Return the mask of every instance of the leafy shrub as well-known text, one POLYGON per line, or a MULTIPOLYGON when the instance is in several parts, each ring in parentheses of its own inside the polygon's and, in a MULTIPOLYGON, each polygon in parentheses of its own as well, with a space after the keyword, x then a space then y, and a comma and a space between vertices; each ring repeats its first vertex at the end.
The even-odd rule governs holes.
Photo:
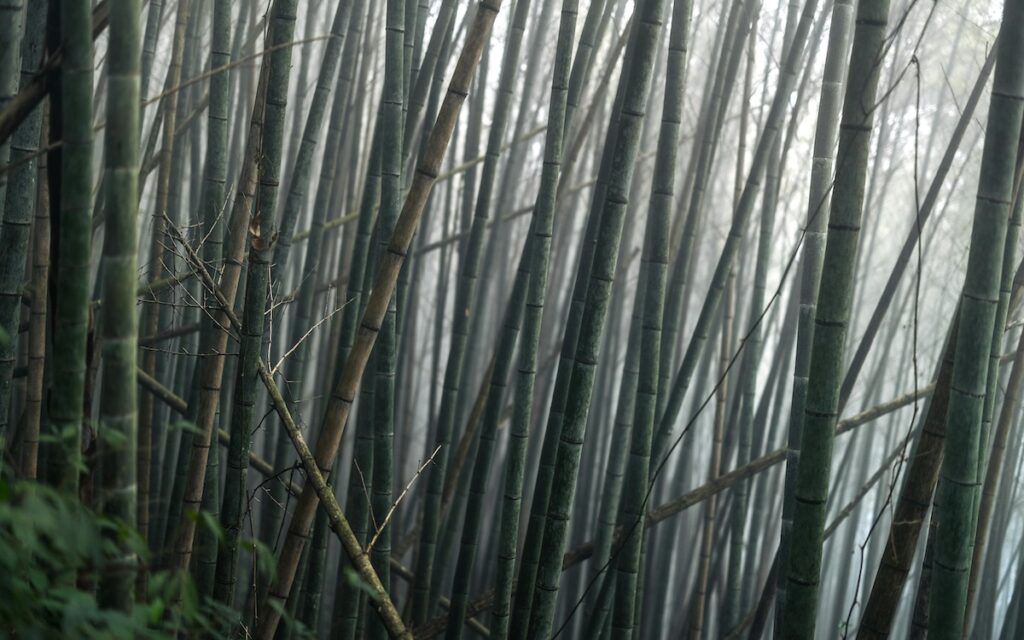
POLYGON ((147 600, 136 604, 128 612, 104 609, 99 606, 93 587, 104 571, 135 570, 125 566, 124 546, 139 558, 147 558, 143 542, 132 527, 89 510, 73 499, 43 485, 0 479, 0 636, 27 639, 63 637, 116 639, 147 638, 174 638, 179 632, 217 638, 237 614, 213 604, 199 602, 189 575, 179 572, 159 571, 151 572, 147 600))

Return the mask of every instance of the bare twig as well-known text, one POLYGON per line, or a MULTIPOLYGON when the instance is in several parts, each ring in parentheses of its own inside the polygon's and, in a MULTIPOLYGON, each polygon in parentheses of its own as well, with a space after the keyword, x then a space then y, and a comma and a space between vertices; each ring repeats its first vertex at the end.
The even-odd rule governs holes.
POLYGON ((433 463, 434 458, 442 446, 438 445, 434 450, 429 457, 418 469, 389 509, 382 524, 378 527, 375 522, 375 533, 366 548, 366 553, 369 554, 375 545, 379 537, 390 521, 394 513, 398 507, 427 466, 433 463))

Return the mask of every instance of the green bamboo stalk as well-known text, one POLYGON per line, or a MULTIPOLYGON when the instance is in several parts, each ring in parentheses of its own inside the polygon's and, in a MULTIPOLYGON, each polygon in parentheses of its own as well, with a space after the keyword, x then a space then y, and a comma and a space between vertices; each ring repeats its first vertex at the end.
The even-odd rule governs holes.
MULTIPOLYGON (((201 255, 206 269, 216 278, 220 273, 223 256, 223 242, 225 223, 222 217, 226 192, 228 140, 228 121, 231 77, 225 73, 217 73, 210 77, 205 168, 203 173, 198 236, 202 241, 201 255)), ((232 0, 214 0, 212 22, 210 67, 215 68, 224 67, 231 62, 230 37, 232 0)), ((215 305, 212 293, 204 291, 204 299, 208 302, 207 309, 215 305)))
MULTIPOLYGON (((606 627, 613 603, 617 574, 605 568, 612 554, 612 543, 618 523, 625 475, 630 450, 631 434, 635 425, 637 388, 639 382, 644 313, 644 299, 647 294, 647 286, 640 286, 635 296, 625 358, 616 408, 615 420, 605 468, 605 475, 598 516, 598 526, 595 536, 594 564, 591 568, 591 580, 596 580, 586 611, 588 629, 587 636, 595 636, 606 627)), ((646 264, 642 262, 638 283, 646 283, 646 264)))
MULTIPOLYGON (((505 391, 522 322, 522 316, 534 261, 544 261, 543 248, 536 245, 538 237, 531 232, 524 247, 515 283, 505 309, 505 317, 495 356, 477 447, 472 464, 471 480, 460 484, 468 489, 463 519, 462 534, 448 615, 453 619, 447 628, 446 639, 457 640, 462 637, 468 603, 470 583, 477 553, 488 479, 490 475, 498 426, 504 409, 505 391)), ((548 172, 557 172, 557 164, 548 172)), ((535 226, 542 223, 535 217, 535 226)))
MULTIPOLYGON (((799 456, 804 404, 806 393, 818 289, 820 283, 829 203, 844 76, 844 63, 848 51, 853 19, 853 0, 838 0, 833 7, 816 124, 807 211, 800 267, 800 310, 787 441, 788 446, 779 549, 780 567, 788 562, 794 503, 793 490, 799 456)), ((776 624, 780 623, 782 607, 786 597, 784 572, 779 571, 776 587, 776 624)))
MULTIPOLYGON (((1004 581, 981 579, 985 576, 998 576, 1006 565, 1012 550, 1006 542, 1012 514, 1011 506, 1017 494, 1013 480, 1019 467, 1021 448, 1015 431, 1017 424, 1012 416, 1020 415, 1020 387, 1024 379, 1016 357, 1006 384, 1006 390, 993 440, 991 456, 986 471, 987 475, 982 490, 982 508, 986 501, 992 501, 992 522, 987 533, 988 539, 987 550, 978 561, 983 563, 976 599, 972 632, 991 636, 995 635, 998 595, 1003 592, 1004 581)), ((981 512, 979 508, 978 536, 980 541, 982 533, 981 512)))
MULTIPOLYGON (((684 303, 688 296, 691 271, 703 212, 704 196, 717 148, 717 142, 723 120, 736 80, 742 46, 749 29, 756 3, 739 0, 735 0, 730 4, 727 16, 723 5, 723 17, 716 35, 715 50, 719 52, 706 76, 701 109, 698 118, 699 141, 692 148, 687 180, 683 193, 689 192, 685 215, 681 208, 673 232, 674 260, 667 297, 663 331, 662 352, 659 356, 659 422, 668 400, 678 335, 685 326, 684 303)), ((658 452, 660 446, 656 442, 654 452, 658 452)))
MULTIPOLYGON (((529 233, 508 305, 484 415, 480 446, 474 466, 459 558, 453 590, 451 614, 457 623, 448 626, 448 638, 460 638, 469 594, 469 586, 476 549, 483 504, 496 432, 503 408, 503 394, 512 360, 517 335, 525 322, 519 366, 518 389, 525 394, 518 397, 515 424, 517 455, 509 461, 506 489, 521 492, 522 476, 522 458, 528 425, 544 301, 546 296, 557 194, 561 171, 569 87, 571 56, 577 16, 577 2, 569 0, 562 3, 551 84, 543 168, 529 233), (525 319, 519 315, 525 303, 525 319)), ((499 562, 508 562, 510 554, 514 565, 515 531, 519 527, 508 522, 513 531, 512 539, 505 540, 499 562)), ((499 568, 502 575, 498 587, 510 591, 511 566, 499 568)), ((496 620, 499 635, 507 632, 506 618, 496 620)), ((517 8, 516 15, 525 22, 526 8, 517 8)), ((484 226, 486 219, 478 215, 473 226, 484 226)), ((489 147, 497 147, 501 139, 492 136, 489 147)), ((516 60, 506 52, 506 60, 516 60)))
MULTIPOLYGON (((141 4, 138 0, 114 0, 112 6, 108 60, 107 126, 105 130, 105 183, 107 190, 103 248, 102 349, 98 442, 101 479, 100 509, 104 514, 125 523, 134 523, 136 518, 136 447, 137 443, 136 384, 137 321, 136 316, 136 240, 140 102, 139 98, 141 57, 139 20, 141 4)), ((101 606, 130 612, 133 602, 135 553, 117 536, 124 567, 104 573, 100 579, 99 598, 101 606)))
MULTIPOLYGON (((219 550, 219 537, 213 527, 205 526, 197 532, 195 569, 194 567, 196 589, 201 598, 205 601, 212 599, 215 586, 216 567, 219 550)), ((220 508, 223 498, 221 487, 222 467, 220 463, 223 453, 220 446, 213 446, 210 452, 207 467, 201 509, 212 521, 220 522, 220 508)))
MULTIPOLYGON (((291 231, 283 230, 287 223, 293 227, 306 198, 314 149, 317 143, 332 79, 337 69, 337 86, 329 119, 323 159, 313 207, 310 230, 311 235, 298 282, 298 295, 294 317, 284 349, 294 349, 284 364, 283 390, 292 412, 298 414, 297 400, 303 396, 307 350, 305 335, 312 325, 313 304, 315 297, 315 276, 320 266, 324 243, 323 230, 339 160, 342 132, 351 82, 350 67, 354 64, 355 44, 348 41, 347 30, 358 33, 358 24, 365 10, 365 0, 359 0, 354 13, 352 0, 343 0, 337 7, 330 39, 322 61, 321 71, 306 123, 306 127, 293 170, 272 265, 271 284, 278 281, 281 265, 286 264, 292 239, 291 231), (344 44, 344 63, 338 64, 344 44)), ((261 530, 264 538, 275 535, 283 515, 280 505, 284 496, 283 485, 275 482, 270 488, 271 499, 263 513, 261 530)), ((287 435, 278 428, 273 451, 274 464, 279 468, 286 466, 285 459, 290 448, 287 435)))
MULTIPOLYGON (((234 391, 234 406, 231 417, 231 443, 226 460, 227 470, 224 485, 224 498, 221 509, 221 522, 224 532, 216 570, 214 599, 230 606, 236 581, 238 544, 245 505, 249 447, 253 428, 259 418, 255 412, 257 389, 256 379, 264 328, 265 309, 271 263, 276 239, 275 214, 281 163, 285 115, 292 48, 285 46, 275 50, 265 61, 268 76, 255 205, 248 224, 248 263, 239 352, 234 391)), ((297 0, 275 0, 270 13, 270 42, 272 47, 290 42, 293 38, 297 6, 297 0)))
MULTIPOLYGON (((372 136, 368 141, 369 157, 361 198, 357 225, 351 247, 348 271, 348 283, 332 379, 337 379, 353 345, 363 309, 363 292, 369 281, 371 270, 367 268, 372 228, 380 194, 381 178, 381 131, 378 105, 372 136)), ((357 414, 353 449, 347 487, 346 508, 356 540, 362 546, 368 541, 373 471, 373 444, 372 409, 374 385, 366 384, 360 389, 359 410, 357 414)), ((350 563, 340 562, 337 571, 334 613, 331 623, 331 638, 346 639, 360 637, 359 627, 365 596, 357 582, 350 577, 350 563)), ((360 29, 354 15, 353 29, 360 29)), ((359 41, 357 37, 350 40, 353 44, 359 41)))
POLYGON ((947 447, 943 460, 937 499, 935 552, 930 599, 928 636, 936 639, 960 637, 964 624, 977 493, 987 442, 982 440, 982 420, 989 375, 988 363, 998 314, 1000 280, 1011 202, 1014 173, 1024 102, 1024 70, 1018 63, 1024 52, 1024 3, 1009 1, 1004 4, 1002 34, 999 40, 985 140, 967 273, 961 300, 962 321, 959 326, 947 421, 947 447))
MULTIPOLYGON (((201 90, 198 86, 193 85, 175 93, 175 144, 170 156, 169 184, 179 188, 169 188, 166 200, 167 223, 194 230, 199 224, 199 209, 188 201, 191 188, 200 184, 199 180, 185 182, 189 157, 199 150, 191 149, 194 135, 180 135, 191 128, 184 119, 190 108, 191 98, 201 90)), ((149 539, 150 532, 156 528, 153 521, 157 519, 148 507, 151 493, 155 494, 159 484, 160 459, 171 411, 160 403, 145 411, 148 418, 147 445, 155 454, 151 455, 145 490, 147 509, 140 513, 140 527, 147 526, 146 535, 151 548, 157 550, 156 539, 149 539)), ((190 364, 190 358, 172 358, 170 351, 186 351, 189 339, 177 341, 167 349, 149 349, 146 356, 156 353, 156 363, 153 372, 156 379, 173 381, 171 387, 184 394, 184 377, 190 364)), ((199 33, 205 12, 197 5, 196 10, 190 12, 183 48, 180 75, 184 77, 194 77, 200 73, 202 62, 199 52, 199 33)), ((180 291, 171 289, 151 294, 151 299, 156 300, 159 308, 156 328, 158 332, 166 329, 174 320, 174 304, 181 299, 199 299, 201 295, 196 281, 188 280, 180 291)), ((161 276, 179 272, 180 259, 165 240, 160 253, 161 276)), ((187 323, 193 315, 198 319, 198 310, 189 306, 182 313, 187 323)))
MULTIPOLYGON (((574 357, 583 316, 587 286, 590 276, 600 216, 612 161, 612 153, 602 153, 594 194, 592 198, 560 348, 557 373, 555 377, 539 461, 536 470, 528 524, 523 549, 509 630, 510 637, 520 640, 527 637, 530 616, 546 521, 548 503, 555 472, 554 467, 574 357)), ((620 83, 612 108, 605 146, 609 149, 617 131, 616 122, 623 100, 623 84, 620 83)), ((632 48, 627 48, 624 64, 628 67, 632 48)))
MULTIPOLYGON (((715 412, 711 447, 708 468, 708 481, 712 480, 720 475, 723 452, 723 441, 729 391, 728 379, 722 379, 727 374, 733 347, 733 331, 736 296, 736 275, 731 272, 724 294, 725 298, 721 331, 717 374, 720 380, 715 389, 715 412)), ((697 580, 691 603, 688 607, 690 620, 688 637, 694 640, 702 638, 707 614, 710 586, 712 558, 719 506, 718 495, 711 496, 704 504, 702 522, 697 580)))
POLYGON ((1001 631, 997 637, 1001 640, 1010 640, 1020 634, 1024 629, 1024 624, 1021 619, 1021 602, 1024 597, 1024 571, 1021 571, 1021 567, 1024 567, 1024 554, 1020 554, 1017 565, 1018 569, 1011 600, 1008 606, 1001 631))
POLYGON ((420 69, 421 62, 424 52, 427 19, 429 15, 429 0, 418 0, 419 4, 416 14, 416 21, 414 27, 410 26, 414 31, 413 49, 408 83, 406 91, 407 95, 412 93, 413 83, 418 76, 420 69))
POLYGON ((843 352, 850 313, 870 139, 889 8, 889 0, 859 0, 837 154, 836 178, 834 182, 814 327, 799 460, 796 473, 791 553, 785 571, 787 575, 786 599, 782 611, 782 633, 797 637, 813 635, 816 617, 822 552, 822 535, 826 513, 828 485, 843 352))
MULTIPOLYGON (((740 409, 732 415, 738 431, 736 461, 737 466, 745 464, 751 457, 753 418, 758 368, 763 344, 763 335, 760 316, 764 308, 768 263, 771 251, 778 195, 779 169, 781 162, 781 140, 776 138, 772 152, 772 159, 767 168, 755 264, 754 281, 748 311, 748 321, 740 329, 746 331, 738 385, 740 409)), ((742 574, 743 553, 746 546, 746 526, 749 504, 750 482, 744 479, 733 493, 729 513, 730 527, 725 600, 722 609, 722 629, 732 629, 740 622, 742 593, 747 579, 742 574)))
MULTIPOLYGON (((328 101, 345 42, 353 0, 340 0, 337 5, 325 49, 320 64, 316 84, 291 171, 289 185, 278 231, 279 237, 274 253, 271 281, 275 283, 279 281, 283 269, 287 264, 292 245, 292 236, 307 194, 315 149, 318 144, 328 101)), ((329 162, 334 159, 325 155, 329 162)), ((347 99, 347 93, 341 99, 347 99)))
MULTIPOLYGON (((927 407, 915 446, 919 452, 911 457, 904 484, 897 502, 894 518, 888 534, 888 540, 868 597, 858 630, 861 636, 867 638, 887 635, 894 621, 896 609, 910 569, 921 528, 931 502, 943 448, 948 397, 948 389, 953 357, 952 346, 946 345, 940 359, 947 369, 937 374, 936 379, 942 392, 937 394, 927 407)), ((937 171, 936 177, 922 204, 922 217, 926 211, 925 207, 944 181, 942 170, 951 163, 963 131, 972 119, 974 109, 983 92, 995 61, 994 49, 981 71, 937 171)), ((888 282, 882 296, 883 300, 891 287, 888 282)), ((915 243, 908 240, 904 247, 914 247, 915 243)), ((870 322, 865 332, 870 332, 870 322)), ((955 326, 949 331, 956 332, 955 326)))
POLYGON ((964 635, 971 633, 977 574, 983 568, 980 555, 975 563, 975 558, 985 547, 985 533, 990 525, 991 505, 982 510, 985 500, 983 489, 987 474, 991 441, 991 425, 995 411, 997 388, 999 381, 999 363, 1013 284, 1014 273, 1018 266, 1017 247, 1020 234, 1022 208, 1024 204, 1019 197, 1020 167, 1020 146, 1018 146, 1015 176, 1010 200, 1011 204, 1004 247, 1003 262, 999 279, 999 289, 990 348, 985 401, 983 408, 979 438, 977 481, 975 488, 973 524, 969 530, 972 562, 968 580, 968 593, 965 608, 964 635), (977 544, 980 533, 981 545, 977 544))
MULTIPOLYGON (((347 113, 347 98, 352 84, 351 73, 345 71, 345 64, 351 65, 355 52, 355 46, 346 41, 345 59, 340 67, 319 182, 312 217, 312 240, 307 249, 299 282, 300 290, 289 345, 295 345, 286 365, 285 375, 287 398, 292 411, 298 413, 298 399, 303 397, 304 374, 309 350, 304 336, 308 328, 312 326, 316 275, 322 262, 323 238, 323 225, 328 212, 328 199, 335 184, 335 176, 341 144, 342 123, 347 113)), ((325 512, 319 511, 314 526, 314 536, 299 620, 308 626, 315 627, 321 605, 329 523, 325 512)), ((362 517, 356 518, 353 505, 364 498, 364 494, 355 490, 358 482, 350 480, 352 488, 347 505, 350 519, 361 543, 365 542, 366 525, 365 508, 362 517)), ((365 0, 357 0, 353 14, 352 2, 346 2, 346 22, 353 35, 359 35, 359 23, 365 10, 365 0)), ((274 503, 265 513, 273 514, 270 525, 263 530, 275 537, 284 513, 274 503)), ((275 452, 278 467, 282 467, 290 445, 283 430, 279 433, 278 446, 275 452)), ((350 581, 338 582, 338 597, 345 597, 340 593, 350 581)), ((272 492, 284 496, 284 487, 276 484, 272 492)), ((372 474, 372 457, 364 469, 357 470, 372 474)), ((363 594, 350 594, 349 598, 359 600, 363 594)), ((333 483, 338 486, 338 475, 333 475, 333 483)), ((348 604, 342 599, 339 609, 348 604)), ((344 562, 338 568, 345 568, 344 562)))
POLYGON ((439 59, 445 38, 445 34, 454 21, 458 3, 457 0, 442 0, 429 41, 416 77, 409 80, 414 84, 407 100, 409 108, 405 119, 402 146, 408 156, 415 148, 414 137, 423 117, 428 95, 435 72, 435 64, 439 59))
MULTIPOLYGON (((422 42, 422 32, 418 30, 418 11, 426 7, 423 0, 406 1, 404 21, 406 27, 403 36, 403 94, 408 96, 411 90, 413 59, 418 36, 422 42)), ((406 108, 403 112, 403 123, 407 112, 408 103, 406 101, 406 108)))
POLYGON ((56 441, 50 449, 47 465, 51 483, 73 495, 77 489, 81 460, 80 442, 83 423, 83 406, 86 370, 86 343, 89 313, 89 268, 91 255, 92 159, 93 144, 92 105, 93 74, 92 12, 88 4, 71 0, 62 0, 60 7, 61 36, 64 46, 64 58, 61 68, 61 156, 58 218, 54 223, 58 228, 55 266, 56 305, 52 339, 54 352, 62 355, 53 362, 53 384, 48 415, 56 441))
MULTIPOLYGON (((734 486, 739 480, 757 475, 785 461, 786 448, 777 448, 763 455, 746 465, 723 474, 714 480, 661 503, 646 512, 644 528, 651 528, 696 505, 734 486)), ((882 418, 936 392, 936 385, 930 384, 884 402, 838 422, 836 426, 836 436, 843 435, 882 418)), ((567 550, 562 559, 562 570, 567 570, 595 556, 595 541, 587 541, 567 550)), ((447 619, 445 615, 417 628, 419 634, 428 639, 445 630, 447 619)), ((470 602, 469 612, 474 613, 488 609, 494 600, 494 591, 489 591, 481 594, 470 602)), ((1002 365, 1013 359, 1013 353, 1000 358, 1002 365)))
POLYGON ((588 73, 592 65, 592 59, 600 26, 602 22, 602 17, 609 14, 604 10, 608 0, 596 0, 590 4, 580 33, 579 42, 573 58, 567 102, 566 120, 569 134, 573 131, 575 110, 579 107, 588 73))
MULTIPOLYGON (((378 346, 374 353, 373 450, 373 490, 371 502, 377 529, 374 534, 376 542, 372 549, 371 558, 383 589, 390 591, 391 527, 382 524, 383 514, 387 514, 392 505, 394 466, 395 384, 397 354, 397 295, 390 299, 377 335, 378 346)), ((403 153, 401 135, 406 83, 404 74, 405 4, 408 0, 388 0, 386 11, 385 62, 384 85, 380 109, 381 153, 381 203, 377 224, 379 254, 385 256, 402 204, 402 175, 403 153)), ((383 625, 371 623, 368 629, 369 638, 384 638, 386 634, 383 625)))
MULTIPOLYGON (((353 346, 360 317, 362 292, 370 272, 367 266, 370 241, 370 230, 373 224, 374 209, 380 193, 380 160, 381 150, 380 127, 376 126, 370 149, 370 162, 363 191, 360 219, 351 262, 347 302, 340 336, 335 379, 353 346)), ((368 541, 370 510, 369 496, 372 491, 373 445, 372 409, 374 385, 366 384, 361 386, 351 466, 348 482, 346 506, 356 539, 362 545, 368 541)), ((358 636, 356 629, 363 599, 358 585, 345 573, 349 566, 343 563, 338 568, 336 606, 337 615, 332 618, 332 637, 348 639, 358 636)))
MULTIPOLYGON (((840 397, 842 407, 850 396, 861 368, 869 352, 882 320, 890 304, 902 276, 910 264, 919 242, 919 231, 927 222, 935 209, 935 205, 943 186, 946 186, 946 178, 980 98, 988 82, 995 60, 994 47, 989 53, 963 109, 946 149, 937 167, 931 184, 921 203, 916 223, 911 227, 895 264, 851 361, 844 379, 840 397)), ((930 136, 929 141, 934 140, 935 136, 930 136)))
POLYGON ((531 637, 547 636, 552 626, 561 567, 561 556, 566 543, 569 516, 573 503, 581 449, 584 438, 600 343, 608 308, 610 290, 616 271, 618 248, 628 204, 630 186, 649 94, 651 75, 661 27, 664 4, 663 0, 648 0, 636 7, 630 46, 634 51, 626 57, 632 62, 621 80, 623 104, 615 129, 614 143, 605 149, 614 159, 602 207, 593 264, 587 287, 587 309, 584 313, 574 359, 566 406, 554 467, 556 476, 549 500, 529 626, 531 637))
MULTIPOLYGON (((193 115, 183 119, 176 117, 175 146, 171 161, 170 185, 183 185, 183 189, 172 189, 168 196, 167 210, 171 223, 197 230, 202 225, 200 202, 184 202, 188 193, 202 188, 201 169, 192 168, 196 180, 188 179, 188 188, 184 188, 188 159, 202 154, 199 127, 191 126, 198 114, 193 110, 193 115)), ((170 408, 160 403, 152 409, 150 445, 156 457, 151 461, 147 491, 148 500, 161 507, 167 505, 162 494, 164 472, 176 475, 184 433, 170 433, 170 408)), ((163 348, 150 349, 157 352, 154 376, 158 379, 171 381, 171 388, 181 395, 188 395, 185 386, 193 364, 190 358, 181 359, 170 357, 172 352, 193 353, 197 350, 196 337, 186 335, 163 348)), ((166 332, 174 320, 174 306, 177 300, 202 300, 197 281, 185 277, 180 292, 164 287, 160 290, 144 291, 145 297, 161 301, 157 325, 158 334, 166 332)), ((206 11, 197 10, 191 14, 185 38, 185 54, 182 60, 182 76, 193 77, 200 73, 199 34, 206 11)), ((167 528, 167 508, 155 508, 145 513, 149 521, 148 540, 151 550, 162 550, 167 528)), ((201 90, 196 84, 177 92, 176 115, 188 113, 201 90)), ((181 259, 165 245, 162 249, 162 262, 169 274, 184 272, 177 265, 181 259)), ((178 318, 187 323, 199 320, 198 305, 187 305, 178 318)), ((144 187, 148 170, 144 161, 140 170, 140 196, 144 187)), ((167 282, 169 278, 161 277, 155 284, 167 282)), ((154 168, 164 159, 162 155, 157 158, 154 168)))
MULTIPOLYGON (((754 420, 755 433, 761 434, 763 438, 753 455, 761 456, 778 440, 785 441, 783 421, 785 415, 784 398, 792 392, 787 383, 791 378, 792 357, 777 357, 762 393, 754 420)), ((747 555, 744 571, 747 576, 769 577, 773 582, 761 584, 755 577, 749 590, 744 593, 742 610, 753 612, 750 621, 751 635, 757 637, 766 624, 771 602, 761 603, 760 590, 771 591, 776 583, 777 561, 773 558, 768 570, 774 569, 773 573, 766 573, 767 556, 772 553, 772 539, 762 537, 754 543, 747 555)), ((778 478, 758 476, 753 479, 751 531, 762 531, 773 519, 772 512, 778 507, 766 497, 778 491, 778 478)), ((792 288, 783 324, 785 332, 779 343, 776 354, 792 354, 796 343, 799 318, 799 290, 792 288)))
MULTIPOLYGON (((474 217, 467 246, 468 251, 460 264, 460 276, 465 278, 462 289, 473 285, 477 277, 476 265, 470 270, 468 262, 474 259, 479 262, 479 250, 483 244, 483 235, 489 224, 490 205, 496 178, 503 137, 507 126, 519 64, 519 55, 531 4, 531 0, 518 0, 514 10, 503 56, 495 104, 474 212, 474 217)), ((515 549, 517 542, 518 512, 506 516, 508 487, 506 483, 506 500, 503 504, 502 519, 502 550, 499 554, 499 580, 510 588, 515 566, 515 549)), ((518 468, 520 492, 522 483, 522 458, 525 454, 525 440, 514 425, 506 474, 515 475, 518 468)), ((530 346, 528 335, 531 313, 527 312, 525 322, 527 327, 520 352, 520 373, 516 379, 521 381, 524 374, 529 376, 529 367, 522 366, 530 346)), ((493 624, 491 633, 497 638, 507 630, 507 625, 493 624)), ((522 389, 520 385, 517 389, 517 403, 522 389)), ((518 499, 515 503, 516 510, 519 505, 518 499)), ((456 323, 460 322, 456 313, 456 323)), ((532 404, 527 400, 527 408, 532 404)), ((467 304, 464 298, 460 303, 467 304)), ((536 346, 534 341, 534 358, 536 346)))
POLYGON ((627 533, 617 552, 615 587, 615 600, 611 634, 625 638, 639 626, 639 581, 643 542, 643 527, 637 525, 642 520, 648 484, 651 447, 656 416, 663 315, 666 295, 669 256, 670 220, 676 188, 676 160, 681 126, 686 63, 692 1, 674 0, 673 5, 661 122, 650 198, 643 256, 644 288, 640 362, 644 363, 638 377, 634 424, 621 504, 621 522, 627 533))
MULTIPOLYGON (((228 121, 230 90, 230 76, 222 73, 211 77, 209 90, 210 100, 208 109, 206 158, 201 197, 199 236, 202 240, 202 258, 205 269, 215 277, 220 271, 223 249, 224 222, 221 218, 226 189, 227 169, 228 121)), ((215 0, 213 7, 210 66, 218 68, 230 63, 231 0, 215 0)), ((218 550, 218 539, 208 528, 199 532, 196 586, 203 598, 213 595, 218 550)), ((219 521, 221 498, 220 491, 220 450, 215 447, 207 466, 201 508, 219 521)), ((179 460, 187 463, 192 434, 183 431, 180 439, 179 460)), ((204 308, 215 309, 217 304, 214 292, 203 289, 204 308)), ((208 340, 212 334, 209 327, 201 332, 200 353, 205 353, 204 348, 210 346, 208 340)), ((213 320, 204 315, 201 321, 203 325, 209 325, 213 320)), ((198 396, 198 389, 192 384, 193 395, 198 396)), ((190 399, 190 406, 198 404, 197 399, 190 399)), ((199 379, 194 372, 193 379, 199 379)))
POLYGON ((372 271, 368 268, 371 248, 371 239, 380 197, 381 177, 382 136, 379 109, 374 126, 372 140, 369 144, 369 161, 363 189, 349 270, 347 291, 341 325, 340 347, 336 358, 332 380, 337 380, 355 340, 358 329, 358 323, 365 306, 363 297, 366 281, 372 271))
MULTIPOLYGON (((987 544, 994 533, 991 529, 993 512, 1010 430, 1020 407, 1020 395, 1021 385, 1024 380, 1024 358, 1015 358, 1006 387, 1004 400, 1001 406, 996 430, 993 437, 990 457, 987 464, 979 503, 975 545, 973 549, 967 605, 968 627, 977 602, 977 590, 984 568, 987 544)), ((999 349, 1002 343, 1002 330, 1005 326, 1005 311, 1010 295, 1016 251, 1016 240, 1018 236, 1024 199, 1021 199, 1018 185, 1006 242, 1000 296, 1001 314, 997 314, 998 334, 994 334, 992 349, 999 349)), ((998 356, 995 369, 989 368, 989 381, 998 381, 998 356)), ((1003 491, 1008 492, 1008 483, 1003 481, 1003 491)), ((970 629, 965 629, 965 633, 969 633, 970 629)), ((994 547, 990 552, 997 552, 994 547)))

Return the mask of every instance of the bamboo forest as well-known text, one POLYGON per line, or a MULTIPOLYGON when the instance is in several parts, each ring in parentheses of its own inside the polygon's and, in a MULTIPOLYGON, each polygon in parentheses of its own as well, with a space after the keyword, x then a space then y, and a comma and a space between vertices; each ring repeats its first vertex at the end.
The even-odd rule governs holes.
POLYGON ((978 639, 1024 639, 1024 0, 0 0, 0 638, 340 640, 978 639))

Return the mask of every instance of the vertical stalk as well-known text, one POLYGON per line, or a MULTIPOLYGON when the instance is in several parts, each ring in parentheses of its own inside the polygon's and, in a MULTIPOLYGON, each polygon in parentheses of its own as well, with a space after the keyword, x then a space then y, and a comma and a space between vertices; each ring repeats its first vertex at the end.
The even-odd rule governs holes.
POLYGON ((958 330, 947 421, 947 442, 937 493, 937 521, 928 632, 931 639, 960 638, 964 623, 979 482, 987 443, 983 438, 982 417, 989 388, 989 360, 998 314, 1000 286, 1022 116, 1024 112, 1024 67, 1019 62, 1024 53, 1024 3, 1010 0, 1004 4, 1001 35, 999 39, 966 277, 960 305, 961 321, 958 330))
POLYGON ((837 162, 814 326, 799 461, 796 472, 791 553, 785 571, 787 575, 786 598, 782 611, 782 634, 795 637, 813 636, 816 621, 829 476, 843 360, 842 356, 850 317, 869 148, 881 63, 883 59, 889 7, 889 0, 859 0, 837 154, 837 162))
POLYGON ((61 153, 58 215, 53 223, 56 227, 56 307, 53 330, 53 350, 62 356, 55 359, 53 367, 53 391, 50 396, 49 419, 56 442, 50 449, 48 468, 52 483, 71 494, 76 494, 81 461, 80 443, 82 430, 86 367, 90 259, 93 174, 92 167, 93 139, 92 106, 93 72, 92 11, 88 3, 72 0, 60 0, 60 23, 64 54, 61 70, 61 153))
MULTIPOLYGON (((137 185, 139 170, 140 71, 141 59, 139 18, 141 6, 140 0, 113 0, 111 8, 110 43, 107 57, 108 65, 105 153, 106 217, 104 225, 101 345, 101 379, 99 417, 100 509, 104 514, 124 523, 133 523, 136 517, 137 373, 136 266, 137 185)), ((117 546, 125 566, 110 570, 101 576, 99 594, 100 606, 131 611, 136 558, 122 537, 115 533, 117 546)))
POLYGON ((264 330, 265 309, 271 264, 276 237, 275 214, 281 164, 284 125, 292 47, 279 45, 292 41, 296 17, 297 0, 275 0, 270 13, 270 47, 277 47, 264 63, 268 65, 261 150, 258 165, 258 184, 254 209, 248 221, 248 263, 231 422, 231 442, 226 460, 227 471, 224 483, 224 497, 220 513, 224 534, 216 570, 214 596, 217 601, 231 605, 236 580, 237 552, 246 497, 246 480, 252 431, 257 419, 255 406, 258 388, 257 373, 264 330))
POLYGON ((615 278, 619 245, 628 205, 630 187, 649 95, 649 90, 664 10, 664 0, 647 0, 636 7, 630 45, 632 52, 625 55, 631 64, 620 80, 623 98, 613 143, 604 150, 613 159, 607 187, 602 203, 593 263, 587 285, 586 305, 571 370, 566 406, 554 464, 555 478, 548 504, 529 626, 529 635, 533 637, 547 636, 552 627, 561 568, 561 557, 567 541, 569 518, 573 504, 582 445, 585 437, 588 413, 612 284, 615 278))
POLYGON ((692 4, 691 0, 674 0, 668 50, 666 81, 654 174, 649 202, 641 270, 643 274, 642 317, 640 345, 640 370, 638 375, 632 434, 623 492, 620 521, 625 535, 617 552, 614 614, 612 618, 612 635, 625 637, 639 627, 639 600, 641 559, 643 554, 643 521, 648 486, 651 446, 656 416, 663 315, 666 295, 669 257, 670 219, 676 188, 676 161, 682 118, 685 71, 692 4))
MULTIPOLYGON (((799 457, 803 418, 803 408, 806 397, 818 289, 820 284, 830 197, 844 76, 844 63, 847 55, 854 14, 853 0, 837 0, 833 6, 814 141, 810 185, 800 267, 799 301, 799 315, 791 401, 790 419, 787 432, 787 452, 779 548, 779 564, 784 567, 788 562, 794 504, 793 490, 799 457)), ((781 614, 786 597, 784 571, 778 571, 775 625, 780 626, 781 614)))

